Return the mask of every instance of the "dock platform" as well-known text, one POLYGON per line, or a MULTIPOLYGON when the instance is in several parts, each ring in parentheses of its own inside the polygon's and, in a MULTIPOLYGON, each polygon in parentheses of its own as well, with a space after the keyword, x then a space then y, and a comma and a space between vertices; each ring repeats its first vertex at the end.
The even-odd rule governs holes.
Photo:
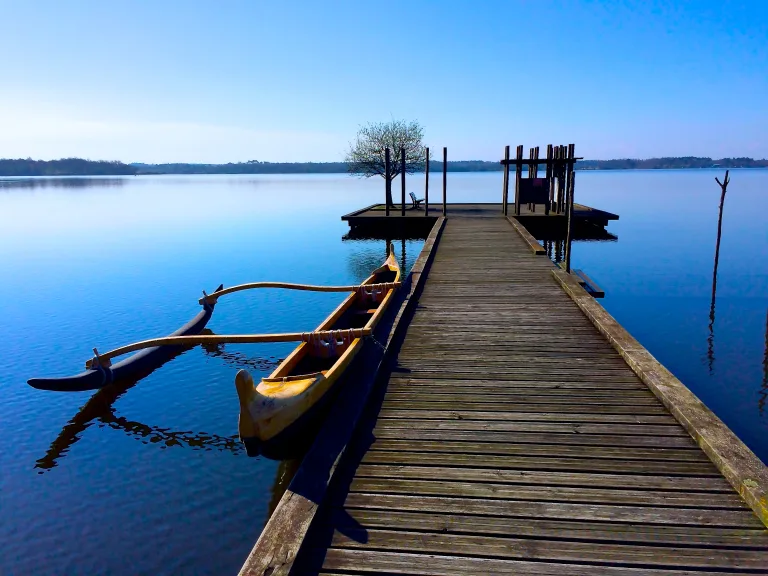
POLYGON ((391 339, 375 385, 347 439, 338 439, 336 452, 319 438, 281 501, 240 574, 404 574, 612 575, 765 574, 768 570, 768 470, 752 452, 678 380, 667 371, 580 286, 578 279, 553 265, 509 219, 469 210, 463 214, 455 210, 437 221, 414 269, 416 275, 394 327, 402 336, 391 339))
MULTIPOLYGON (((392 209, 387 217, 384 204, 374 204, 344 215, 340 218, 349 224, 351 237, 382 236, 387 234, 426 235, 432 227, 436 219, 442 216, 443 204, 430 204, 427 211, 406 206, 404 216, 399 203, 392 209)), ((567 214, 552 212, 545 214, 544 205, 535 205, 532 210, 526 205, 521 205, 517 220, 543 240, 566 236, 567 214)), ((576 203, 573 212, 575 231, 578 238, 602 239, 610 237, 604 230, 608 223, 619 219, 619 215, 576 203)), ((446 205, 447 216, 456 218, 499 217, 502 213, 501 203, 451 203, 446 205)))

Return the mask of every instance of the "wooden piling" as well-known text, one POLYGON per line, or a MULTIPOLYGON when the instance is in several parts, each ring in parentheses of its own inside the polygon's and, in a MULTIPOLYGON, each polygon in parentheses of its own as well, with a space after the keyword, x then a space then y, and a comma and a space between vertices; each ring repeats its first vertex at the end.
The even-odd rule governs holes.
POLYGON ((575 180, 575 172, 571 172, 568 181, 568 188, 566 193, 567 219, 567 227, 565 249, 565 256, 566 272, 570 273, 571 269, 572 236, 573 218, 573 200, 575 180))
POLYGON ((567 189, 566 175, 567 171, 566 156, 566 147, 561 145, 559 147, 559 157, 561 161, 558 165, 558 213, 564 213, 565 209, 567 189))
POLYGON ((425 152, 426 156, 425 163, 425 196, 424 200, 425 210, 424 216, 428 216, 429 210, 429 174, 430 164, 429 166, 430 158, 430 154, 429 147, 426 147, 425 152))
MULTIPOLYGON (((522 177, 522 164, 518 161, 515 166, 516 166, 516 171, 515 176, 516 180, 515 187, 515 214, 519 216, 519 182, 522 177)), ((516 160, 521 161, 523 158, 523 153, 524 149, 522 145, 518 145, 516 148, 516 160)))
POLYGON ((385 149, 385 215, 388 216, 390 215, 390 206, 389 201, 391 197, 391 182, 390 178, 391 174, 391 163, 390 150, 387 146, 385 149))
POLYGON ((545 214, 548 215, 552 205, 554 192, 553 181, 552 175, 553 171, 551 162, 553 158, 553 148, 552 144, 547 144, 547 156, 546 177, 549 189, 549 201, 545 208, 545 214))
POLYGON ((509 179, 509 167, 510 147, 508 144, 505 148, 504 158, 505 162, 504 168, 503 183, 502 210, 505 217, 508 213, 508 201, 509 179))
POLYGON ((401 216, 405 217, 406 203, 406 162, 406 155, 404 147, 401 150, 401 203, 401 216))
POLYGON ((447 212, 447 147, 443 147, 443 216, 446 216, 447 212))

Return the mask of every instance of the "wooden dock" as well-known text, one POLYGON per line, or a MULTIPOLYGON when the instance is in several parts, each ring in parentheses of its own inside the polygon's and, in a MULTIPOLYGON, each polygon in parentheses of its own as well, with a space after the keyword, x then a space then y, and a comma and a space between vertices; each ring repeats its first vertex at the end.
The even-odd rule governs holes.
MULTIPOLYGON (((388 232, 392 234, 427 234, 432 227, 437 217, 442 216, 443 204, 430 204, 428 210, 420 209, 416 210, 407 205, 404 215, 398 203, 386 217, 385 205, 375 204, 342 216, 342 220, 349 224, 352 236, 371 234, 382 236, 388 232)), ((567 224, 567 216, 563 213, 550 212, 546 215, 543 204, 530 207, 521 204, 521 214, 517 218, 522 224, 543 237, 560 236, 564 238, 567 224)), ((598 239, 608 237, 604 230, 608 223, 619 219, 619 215, 580 204, 574 204, 573 215, 576 234, 578 238, 598 239)), ((502 214, 502 206, 498 203, 451 203, 446 205, 447 216, 456 218, 497 217, 502 214)))
POLYGON ((752 452, 592 299, 573 277, 532 251, 533 240, 501 214, 456 214, 438 220, 414 269, 412 281, 391 332, 377 385, 359 399, 364 410, 347 418, 348 432, 339 431, 339 417, 330 418, 321 434, 244 565, 241 574, 387 574, 664 575, 768 573, 768 471, 752 452))

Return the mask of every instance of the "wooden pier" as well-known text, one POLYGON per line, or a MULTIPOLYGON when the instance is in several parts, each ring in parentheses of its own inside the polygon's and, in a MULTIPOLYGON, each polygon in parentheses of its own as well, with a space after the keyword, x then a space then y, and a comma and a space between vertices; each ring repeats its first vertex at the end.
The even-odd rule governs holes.
POLYGON ((454 212, 437 219, 406 285, 400 309, 388 328, 385 356, 374 370, 377 379, 349 383, 241 570, 241 574, 403 574, 460 575, 472 574, 585 575, 765 574, 768 570, 768 472, 762 462, 680 382, 662 366, 582 288, 577 278, 554 266, 518 221, 497 212, 454 212))
MULTIPOLYGON (((350 237, 362 237, 369 236, 382 237, 400 234, 425 236, 443 211, 443 205, 429 205, 427 210, 408 207, 402 212, 399 204, 387 214, 384 204, 374 204, 342 216, 342 220, 350 225, 350 237)), ((543 205, 520 205, 520 215, 516 217, 519 222, 542 238, 557 237, 565 238, 567 225, 567 214, 552 211, 547 213, 543 205)), ((580 204, 573 204, 573 222, 576 238, 595 239, 609 238, 611 236, 604 229, 610 221, 619 220, 619 215, 580 204)), ((503 212, 503 206, 497 203, 451 203, 446 205, 446 211, 450 216, 463 217, 500 216, 503 212)))

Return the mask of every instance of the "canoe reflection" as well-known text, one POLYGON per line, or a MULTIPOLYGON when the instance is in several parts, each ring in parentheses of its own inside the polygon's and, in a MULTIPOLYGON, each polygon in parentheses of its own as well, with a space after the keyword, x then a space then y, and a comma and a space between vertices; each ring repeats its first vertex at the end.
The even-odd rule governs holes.
MULTIPOLYGON (((141 380, 161 366, 157 366, 137 377, 114 382, 98 390, 63 428, 43 457, 36 461, 34 468, 42 473, 55 467, 81 437, 84 431, 94 424, 122 431, 132 437, 151 444, 156 444, 164 448, 175 446, 184 446, 194 449, 228 451, 234 454, 245 452, 237 436, 226 437, 201 431, 175 431, 165 427, 153 426, 117 415, 113 407, 114 403, 141 380)), ((270 358, 251 358, 238 352, 228 352, 222 344, 203 346, 203 351, 208 355, 222 360, 229 365, 235 368, 249 367, 265 371, 271 370, 282 360, 270 358)), ((186 352, 189 348, 180 350, 165 361, 168 362, 186 352)), ((201 333, 214 334, 208 328, 201 333)))

